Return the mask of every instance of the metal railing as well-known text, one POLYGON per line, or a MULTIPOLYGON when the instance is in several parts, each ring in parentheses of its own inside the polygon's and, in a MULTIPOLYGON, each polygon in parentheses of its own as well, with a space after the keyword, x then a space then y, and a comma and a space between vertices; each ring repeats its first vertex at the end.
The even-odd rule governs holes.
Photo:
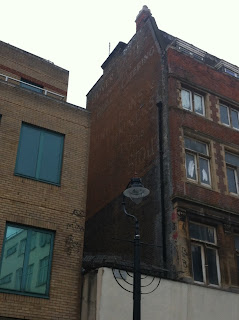
MULTIPOLYGON (((33 85, 28 83, 11 77, 0 73, 0 77, 4 78, 4 81, 9 82, 10 79, 13 82, 15 82, 21 85, 21 83, 29 87, 31 87, 40 91, 42 91, 43 94, 47 96, 52 96, 52 95, 57 97, 63 100, 65 99, 65 96, 59 94, 49 90, 33 85)), ((29 90, 31 90, 30 88, 29 90)), ((34 92, 36 92, 35 90, 34 92)))

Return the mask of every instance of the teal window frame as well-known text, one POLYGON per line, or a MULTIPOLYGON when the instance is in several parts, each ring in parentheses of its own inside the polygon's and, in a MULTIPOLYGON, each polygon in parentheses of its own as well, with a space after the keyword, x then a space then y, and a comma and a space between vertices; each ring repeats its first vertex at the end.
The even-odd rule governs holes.
POLYGON ((16 163, 14 173, 15 175, 55 185, 60 186, 63 157, 64 141, 64 134, 59 133, 23 122, 22 124, 19 141, 16 163))
MULTIPOLYGON (((27 238, 25 250, 24 262, 22 267, 16 270, 16 275, 20 276, 18 280, 15 277, 15 283, 20 280, 19 286, 19 290, 0 288, 0 292, 17 294, 20 295, 30 296, 44 298, 49 298, 50 281, 51 275, 52 259, 53 255, 53 251, 55 232, 51 230, 42 229, 33 227, 10 223, 6 223, 6 227, 5 230, 0 263, 0 275, 1 273, 2 265, 5 254, 5 245, 7 230, 8 227, 13 227, 22 229, 27 230, 27 238), (44 294, 31 292, 27 291, 30 279, 34 263, 29 265, 29 255, 32 250, 31 243, 31 239, 33 232, 39 232, 44 233, 51 236, 50 247, 48 258, 48 264, 46 280, 43 284, 46 284, 46 289, 44 294), (21 270, 21 276, 19 273, 21 270)), ((12 280, 13 273, 7 275, 3 278, 10 276, 12 280)), ((38 273, 37 277, 40 275, 38 273)))

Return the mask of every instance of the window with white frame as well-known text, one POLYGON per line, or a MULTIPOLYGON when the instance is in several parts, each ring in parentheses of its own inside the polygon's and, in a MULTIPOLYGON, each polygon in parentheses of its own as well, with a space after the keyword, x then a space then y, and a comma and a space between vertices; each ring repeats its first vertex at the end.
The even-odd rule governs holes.
POLYGON ((221 123, 227 126, 234 128, 234 129, 239 130, 239 112, 236 110, 225 105, 221 104, 220 105, 220 117, 221 123))
POLYGON ((192 111, 200 115, 205 116, 205 112, 204 97, 201 95, 192 91, 186 89, 182 89, 181 91, 181 95, 182 107, 187 110, 192 111))
POLYGON ((239 170, 239 156, 228 152, 225 152, 225 157, 227 174, 228 190, 231 193, 238 194, 239 192, 238 184, 239 170))
POLYGON ((216 231, 214 227, 209 226, 191 222, 189 226, 189 230, 191 241, 191 248, 192 268, 193 278, 195 282, 202 283, 209 285, 213 285, 220 286, 220 272, 218 252, 217 243, 216 231))
POLYGON ((187 179, 195 181, 199 183, 200 184, 209 186, 211 185, 210 170, 210 166, 208 146, 206 143, 196 140, 191 138, 185 137, 184 141, 185 143, 185 150, 186 158, 185 162, 186 168, 186 173, 187 179))

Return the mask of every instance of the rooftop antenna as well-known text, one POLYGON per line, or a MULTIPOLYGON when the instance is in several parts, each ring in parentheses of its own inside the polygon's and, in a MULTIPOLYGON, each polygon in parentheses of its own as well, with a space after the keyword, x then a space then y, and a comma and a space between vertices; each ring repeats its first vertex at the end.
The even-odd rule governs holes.
POLYGON ((110 41, 109 44, 109 54, 110 56, 111 45, 110 41))

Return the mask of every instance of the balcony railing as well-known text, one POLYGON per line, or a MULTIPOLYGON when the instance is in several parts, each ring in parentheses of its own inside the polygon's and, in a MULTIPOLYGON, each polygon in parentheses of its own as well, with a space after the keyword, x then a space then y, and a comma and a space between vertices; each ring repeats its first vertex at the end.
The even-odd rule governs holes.
MULTIPOLYGON (((21 83, 25 85, 25 86, 32 87, 33 91, 41 91, 42 93, 43 94, 47 96, 54 96, 62 100, 66 99, 65 98, 65 96, 59 94, 49 90, 36 86, 20 80, 16 79, 0 73, 0 79, 2 78, 7 82, 14 82, 20 85, 21 85, 21 83)), ((29 90, 31 90, 30 88, 29 90)))

